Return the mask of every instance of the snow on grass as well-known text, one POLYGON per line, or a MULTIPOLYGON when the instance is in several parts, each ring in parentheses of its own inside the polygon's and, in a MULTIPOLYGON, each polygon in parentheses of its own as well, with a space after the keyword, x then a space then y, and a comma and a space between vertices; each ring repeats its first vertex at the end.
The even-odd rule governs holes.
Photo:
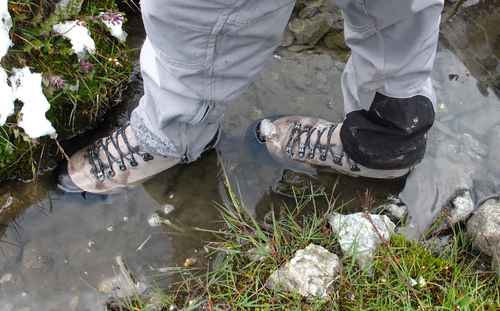
POLYGON ((128 34, 123 30, 124 17, 121 13, 109 12, 101 12, 99 17, 102 22, 107 28, 113 37, 117 38, 121 42, 125 42, 128 34))
POLYGON ((8 10, 8 0, 0 0, 0 61, 7 53, 8 49, 12 46, 12 42, 10 38, 10 30, 12 26, 12 20, 8 10))
POLYGON ((14 113, 14 108, 15 108, 14 104, 15 98, 11 88, 7 82, 7 74, 4 69, 0 67, 0 98, 2 98, 2 102, 0 105, 0 126, 4 125, 8 117, 14 113))
POLYGON ((80 59, 85 57, 86 53, 94 54, 96 49, 95 43, 90 34, 90 32, 83 22, 78 20, 73 21, 68 21, 54 25, 52 30, 56 33, 61 35, 66 38, 70 40, 73 50, 77 55, 80 59))
POLYGON ((13 93, 16 98, 24 103, 21 111, 22 117, 18 124, 30 138, 38 138, 47 135, 55 136, 56 132, 50 121, 46 117, 46 112, 50 109, 50 105, 42 90, 42 75, 39 73, 32 73, 28 67, 25 67, 21 69, 13 69, 13 74, 10 78, 13 93))

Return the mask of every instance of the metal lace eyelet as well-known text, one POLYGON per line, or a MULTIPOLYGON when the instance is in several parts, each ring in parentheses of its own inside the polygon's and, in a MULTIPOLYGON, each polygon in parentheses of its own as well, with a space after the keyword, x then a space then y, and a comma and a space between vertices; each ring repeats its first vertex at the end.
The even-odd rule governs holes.
POLYGON ((123 171, 127 170, 127 168, 125 164, 120 164, 119 167, 120 170, 123 171))
POLYGON ((321 148, 320 160, 322 161, 326 161, 327 159, 327 149, 325 148, 321 148))
POLYGON ((338 154, 334 154, 333 157, 333 162, 338 165, 341 165, 342 164, 342 160, 343 156, 338 154))
POLYGON ((132 160, 128 163, 133 167, 137 167, 138 166, 138 162, 134 160, 132 160))
POLYGON ((114 171, 115 170, 110 169, 109 168, 107 172, 107 176, 108 178, 112 178, 116 175, 114 171))
POLYGON ((154 158, 151 154, 147 153, 146 152, 143 156, 143 160, 146 162, 153 160, 154 158))
POLYGON ((98 171, 96 176, 98 181, 101 182, 103 182, 105 178, 104 174, 100 171, 98 171))
POLYGON ((299 148, 299 156, 300 158, 304 158, 305 154, 305 145, 303 144, 301 144, 299 148))
POLYGON ((360 170, 360 169, 357 164, 352 164, 351 167, 351 171, 355 172, 359 172, 360 170))

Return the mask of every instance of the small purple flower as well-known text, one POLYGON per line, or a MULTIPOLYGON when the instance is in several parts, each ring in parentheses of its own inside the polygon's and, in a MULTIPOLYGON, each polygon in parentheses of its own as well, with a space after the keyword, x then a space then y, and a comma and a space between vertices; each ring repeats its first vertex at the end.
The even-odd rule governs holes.
POLYGON ((94 68, 94 64, 86 60, 82 59, 81 61, 80 59, 80 69, 83 73, 87 73, 91 72, 94 68))
POLYGON ((64 88, 65 86, 65 81, 61 76, 55 75, 49 75, 47 79, 49 83, 49 86, 59 90, 64 88))
POLYGON ((103 22, 108 22, 112 24, 113 25, 118 25, 123 24, 124 20, 124 17, 122 13, 118 12, 105 12, 100 14, 100 17, 103 22))

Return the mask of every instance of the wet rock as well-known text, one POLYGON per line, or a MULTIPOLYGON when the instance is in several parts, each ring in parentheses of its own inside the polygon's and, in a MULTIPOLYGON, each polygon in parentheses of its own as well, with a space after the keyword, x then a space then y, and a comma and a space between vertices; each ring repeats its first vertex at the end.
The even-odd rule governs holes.
POLYGON ((491 129, 488 136, 490 137, 489 142, 488 150, 489 152, 487 158, 488 166, 493 169, 495 174, 500 175, 500 124, 492 129, 491 129))
POLYGON ((358 213, 347 215, 334 213, 328 217, 333 231, 338 237, 341 248, 344 253, 355 258, 361 268, 369 268, 373 259, 374 254, 378 246, 384 242, 389 240, 395 229, 395 225, 386 215, 374 215, 362 213, 358 213))
POLYGON ((25 269, 36 270, 44 271, 45 272, 49 270, 52 266, 54 262, 51 257, 44 254, 36 248, 30 247, 25 247, 24 252, 23 250, 22 264, 25 269))
POLYGON ((289 30, 288 29, 284 32, 282 41, 280 45, 282 46, 280 47, 287 47, 291 46, 294 42, 295 38, 293 33, 289 30))
POLYGON ((0 285, 6 283, 11 282, 13 278, 13 275, 10 273, 6 273, 8 274, 4 274, 0 279, 0 285))
POLYGON ((273 273, 266 282, 266 287, 274 289, 279 289, 291 292, 297 292, 306 297, 313 297, 326 298, 332 289, 332 286, 339 277, 342 270, 341 264, 338 256, 317 245, 311 244, 304 249, 297 251, 294 257, 283 267, 273 273))
POLYGON ((330 31, 330 27, 329 20, 331 17, 327 14, 320 14, 308 19, 304 19, 296 18, 291 21, 288 28, 294 35, 296 44, 301 45, 307 45, 312 46, 316 45, 319 41, 325 35, 330 31))
POLYGON ((9 210, 16 200, 12 194, 10 193, 6 193, 0 196, 0 215, 1 215, 9 210))
POLYGON ((119 273, 115 276, 104 280, 98 285, 98 291, 105 294, 108 294, 115 298, 136 297, 143 294, 146 291, 147 287, 144 283, 136 281, 130 272, 127 268, 121 256, 117 256, 115 259, 117 265, 119 269, 119 273))
POLYGON ((447 221, 449 225, 454 225, 460 222, 464 221, 471 215, 474 210, 475 205, 472 196, 471 191, 465 190, 459 193, 451 202, 450 208, 446 210, 447 221))
POLYGON ((340 50, 346 52, 350 51, 345 42, 344 36, 343 32, 330 32, 325 36, 324 40, 325 46, 331 49, 340 50))
POLYGON ((481 205, 467 223, 467 235, 472 239, 473 245, 484 253, 492 257, 494 266, 498 274, 500 275, 500 200, 490 200, 481 205))

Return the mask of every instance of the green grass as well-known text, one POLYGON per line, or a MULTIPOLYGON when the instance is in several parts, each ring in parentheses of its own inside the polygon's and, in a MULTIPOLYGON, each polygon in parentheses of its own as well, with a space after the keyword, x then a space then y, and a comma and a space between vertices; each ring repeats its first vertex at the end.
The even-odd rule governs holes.
POLYGON ((474 251, 462 231, 458 228, 454 231, 452 242, 438 257, 416 242, 406 241, 402 236, 396 235, 387 244, 380 247, 374 261, 371 273, 358 269, 353 259, 342 255, 336 240, 327 223, 325 213, 342 209, 331 196, 312 191, 297 198, 294 206, 283 206, 279 213, 273 213, 272 221, 266 226, 260 225, 244 211, 236 195, 229 190, 230 206, 220 206, 224 221, 224 230, 213 232, 217 240, 205 246, 210 252, 210 266, 208 271, 196 272, 186 270, 180 272, 181 281, 165 292, 158 290, 146 299, 134 299, 124 302, 125 310, 148 310, 147 305, 153 301, 167 311, 172 304, 187 310, 401 310, 497 310, 500 306, 500 282, 493 271, 478 271, 479 255, 474 251), (343 271, 341 280, 327 300, 307 300, 297 294, 274 291, 266 288, 265 283, 270 274, 293 257, 296 251, 305 247, 311 243, 318 244, 342 257, 343 271), (247 257, 248 251, 254 248, 265 258, 261 261, 253 261, 247 257), (318 210, 319 201, 327 202, 328 210, 318 210), (419 285, 411 285, 412 280, 421 280, 419 285))
MULTIPOLYGON (((9 0, 9 10, 13 19, 13 29, 10 34, 14 45, 2 61, 2 65, 9 73, 12 68, 29 66, 32 71, 42 73, 45 82, 56 75, 65 81, 65 88, 60 88, 44 83, 44 92, 52 106, 46 115, 56 129, 60 140, 70 138, 96 126, 103 116, 117 101, 128 80, 131 69, 131 51, 123 44, 112 38, 104 27, 95 17, 102 11, 118 11, 118 0, 84 0, 81 12, 70 10, 53 14, 53 1, 43 0, 9 0), (51 32, 52 26, 60 21, 78 19, 84 21, 90 30, 96 45, 96 54, 89 57, 87 61, 92 64, 93 69, 88 72, 82 70, 77 56, 73 54, 69 41, 51 32), (111 60, 119 60, 120 66, 111 60)), ((21 117, 17 114, 10 118, 0 131, 0 180, 19 177, 25 178, 35 177, 49 157, 54 157, 57 149, 54 141, 47 138, 35 140, 29 139, 17 125, 17 120, 21 117)), ((16 113, 20 110, 21 104, 17 102, 16 113)))

